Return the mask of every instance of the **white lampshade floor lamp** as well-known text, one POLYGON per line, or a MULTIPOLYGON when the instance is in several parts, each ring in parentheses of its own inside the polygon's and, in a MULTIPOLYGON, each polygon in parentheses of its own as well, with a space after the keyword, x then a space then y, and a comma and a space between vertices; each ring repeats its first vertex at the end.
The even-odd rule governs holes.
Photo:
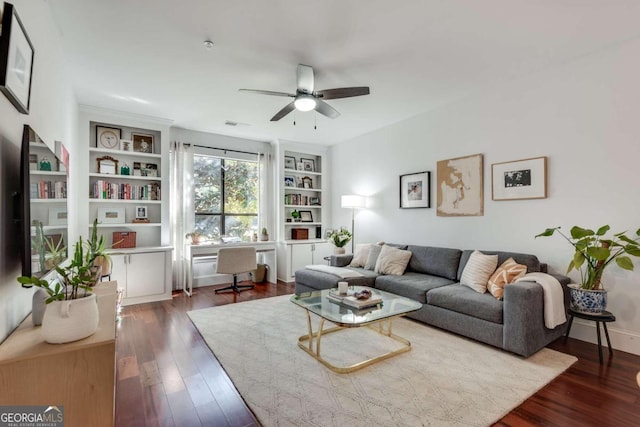
POLYGON ((362 196, 356 195, 341 195, 341 207, 344 208, 352 209, 351 228, 352 237, 351 242, 351 252, 354 253, 355 231, 355 209, 360 209, 366 207, 366 198, 362 196))

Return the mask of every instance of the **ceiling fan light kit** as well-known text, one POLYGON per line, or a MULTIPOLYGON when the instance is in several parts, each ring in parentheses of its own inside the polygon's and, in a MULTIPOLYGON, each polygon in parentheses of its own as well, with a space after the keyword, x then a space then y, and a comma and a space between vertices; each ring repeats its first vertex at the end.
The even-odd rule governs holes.
POLYGON ((239 91, 268 95, 294 98, 294 100, 285 106, 271 118, 271 121, 278 121, 284 117, 292 111, 297 110, 305 112, 314 110, 325 116, 333 119, 340 116, 339 112, 323 100, 345 98, 366 95, 370 93, 369 87, 364 86, 360 87, 351 87, 331 89, 316 91, 314 89, 315 85, 313 68, 306 65, 299 64, 297 68, 297 85, 296 94, 291 94, 282 92, 248 89, 239 89, 239 91))

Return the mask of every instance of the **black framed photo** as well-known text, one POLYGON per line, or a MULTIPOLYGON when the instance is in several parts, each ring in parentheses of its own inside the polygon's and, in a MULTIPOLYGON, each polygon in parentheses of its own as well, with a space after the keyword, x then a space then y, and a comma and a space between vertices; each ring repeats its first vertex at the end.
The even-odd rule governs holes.
POLYGON ((136 219, 147 219, 148 217, 148 213, 147 206, 136 206, 136 219))
POLYGON ((306 172, 314 172, 316 171, 315 164, 315 160, 313 159, 301 158, 299 163, 302 163, 302 169, 306 172))
POLYGON ((285 187, 295 187, 295 178, 292 176, 284 176, 284 183, 285 187))
POLYGON ((4 9, 0 12, 1 18, 0 55, 0 89, 19 112, 25 114, 29 113, 34 54, 34 48, 22 23, 13 5, 5 2, 4 9))
POLYGON ((132 133, 133 147, 133 152, 148 153, 154 153, 153 147, 154 139, 153 135, 137 133, 132 133))
POLYGON ((492 164, 492 200, 497 201, 511 200, 538 199, 547 197, 547 156, 532 158, 492 164))
POLYGON ((400 178, 400 208, 430 208, 430 171, 425 171, 423 172, 401 175, 400 178))
POLYGON ((295 170, 296 168, 296 161, 295 157, 291 156, 284 156, 284 165, 285 169, 295 170))
POLYGON ((300 210, 299 213, 301 222, 313 222, 313 218, 312 213, 311 211, 304 210, 306 211, 300 210))

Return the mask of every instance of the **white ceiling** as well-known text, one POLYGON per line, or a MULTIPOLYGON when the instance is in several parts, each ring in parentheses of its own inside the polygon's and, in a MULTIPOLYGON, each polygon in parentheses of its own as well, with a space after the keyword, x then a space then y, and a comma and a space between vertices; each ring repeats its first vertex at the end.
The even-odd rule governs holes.
POLYGON ((637 37, 640 33, 640 1, 634 0, 185 0, 52 0, 48 2, 61 33, 69 70, 80 103, 173 120, 178 127, 263 140, 279 138, 304 142, 332 144, 361 135, 523 75, 573 59, 637 37), (237 92, 239 88, 295 92, 297 63, 314 66, 317 89, 370 85, 372 95, 327 101, 343 115, 333 120, 317 114, 317 131, 314 127, 315 112, 295 113, 297 125, 293 126, 294 113, 275 123, 269 121, 290 99, 237 92), (208 52, 202 43, 209 38, 216 46, 208 52), (248 124, 232 127, 223 124, 228 120, 248 124))

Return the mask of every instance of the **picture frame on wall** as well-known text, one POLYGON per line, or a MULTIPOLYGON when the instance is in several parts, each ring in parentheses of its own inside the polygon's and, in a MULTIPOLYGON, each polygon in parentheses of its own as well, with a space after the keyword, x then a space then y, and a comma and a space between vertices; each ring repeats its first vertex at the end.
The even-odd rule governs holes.
POLYGON ((96 126, 96 147, 100 149, 116 150, 120 150, 120 145, 121 129, 112 127, 102 126, 96 126))
POLYGON ((470 216, 484 216, 483 154, 476 154, 467 156, 438 161, 436 181, 437 193, 437 216, 447 217, 470 216))
POLYGON ((2 30, 0 37, 0 90, 21 114, 29 114, 34 58, 34 48, 14 6, 4 1, 0 21, 2 30))
POLYGON ((430 185, 431 175, 430 171, 424 171, 415 173, 400 175, 400 209, 417 208, 430 208, 430 202, 431 198, 430 191, 431 183, 430 185))
POLYGON ((145 153, 153 153, 154 136, 149 134, 137 133, 132 133, 133 149, 134 152, 145 153))
POLYGON ((125 224, 125 209, 120 207, 100 207, 97 211, 97 218, 99 223, 104 224, 125 224))
POLYGON ((291 156, 284 156, 284 168, 287 169, 295 170, 296 168, 296 161, 295 157, 291 156))
POLYGON ((514 200, 537 199, 547 198, 547 156, 538 157, 506 162, 492 164, 492 200, 497 201, 514 200))

